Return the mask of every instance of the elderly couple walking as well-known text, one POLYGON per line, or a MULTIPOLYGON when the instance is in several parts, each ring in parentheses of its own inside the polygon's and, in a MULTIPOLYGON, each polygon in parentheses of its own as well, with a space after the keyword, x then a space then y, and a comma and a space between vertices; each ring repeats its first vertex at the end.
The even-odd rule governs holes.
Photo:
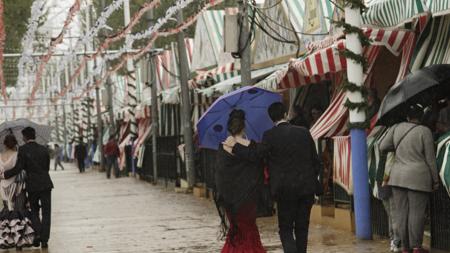
POLYGON ((262 245, 256 222, 259 208, 258 204, 264 189, 264 182, 269 176, 270 188, 270 193, 277 202, 279 233, 283 248, 285 253, 305 253, 307 249, 308 233, 310 214, 314 201, 314 196, 322 193, 318 179, 320 168, 320 164, 314 142, 307 128, 290 125, 285 119, 287 114, 284 104, 276 102, 269 107, 268 114, 276 126, 264 133, 262 143, 256 143, 245 138, 245 112, 241 110, 233 110, 230 115, 227 128, 230 135, 226 141, 220 147, 218 152, 215 179, 216 185, 214 194, 216 203, 222 223, 222 231, 226 237, 226 241, 221 253, 259 253, 266 252, 262 245), (268 169, 264 171, 264 164, 268 169))
POLYGON ((0 190, 4 205, 4 208, 0 216, 1 221, 0 230, 0 248, 11 248, 15 247, 20 250, 24 247, 28 247, 33 246, 38 247, 47 248, 50 234, 51 210, 51 192, 53 184, 49 174, 50 164, 50 157, 48 148, 35 142, 36 136, 35 129, 28 127, 22 130, 23 139, 26 144, 17 149, 18 142, 13 134, 6 136, 4 141, 5 151, 0 154, 0 190))

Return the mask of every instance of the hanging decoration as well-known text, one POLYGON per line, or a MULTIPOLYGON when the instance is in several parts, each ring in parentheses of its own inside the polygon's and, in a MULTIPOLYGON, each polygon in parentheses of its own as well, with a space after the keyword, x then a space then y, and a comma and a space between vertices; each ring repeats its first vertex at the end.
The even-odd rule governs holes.
POLYGON ((80 0, 75 0, 74 4, 70 8, 65 21, 64 22, 62 29, 60 33, 56 38, 52 38, 46 55, 41 58, 41 62, 37 70, 35 77, 35 83, 32 88, 31 95, 27 104, 31 105, 36 93, 40 86, 41 81, 41 77, 46 65, 52 56, 57 45, 63 42, 64 36, 69 29, 69 25, 73 20, 76 14, 80 9, 81 3, 80 5, 80 0))
POLYGON ((94 60, 103 52, 113 43, 125 37, 126 34, 131 32, 132 28, 136 25, 141 17, 148 11, 160 5, 160 0, 155 0, 151 2, 147 2, 140 8, 138 12, 134 14, 129 24, 124 28, 113 36, 106 38, 104 42, 97 49, 91 56, 86 56, 81 60, 80 64, 76 70, 74 74, 73 73, 69 79, 69 81, 61 91, 56 99, 63 96, 73 85, 74 82, 81 72, 81 71, 86 65, 87 61, 94 60))
MULTIPOLYGON (((364 111, 368 109, 367 96, 368 93, 365 86, 360 86, 355 83, 351 83, 347 78, 342 85, 342 89, 347 92, 359 92, 363 98, 363 102, 352 102, 347 98, 344 105, 346 107, 350 110, 364 111)), ((363 47, 370 46, 372 41, 365 35, 363 31, 360 27, 356 27, 349 24, 342 20, 343 21, 334 21, 335 25, 344 29, 344 34, 357 34, 360 42, 363 47)), ((341 53, 347 60, 351 60, 363 66, 363 71, 366 72, 368 64, 366 58, 362 55, 356 54, 348 49, 344 49, 341 53)), ((362 0, 344 0, 344 7, 358 8, 362 11, 365 11, 367 9, 362 0)), ((348 129, 367 129, 370 125, 370 119, 366 118, 365 122, 348 122, 348 129)))
POLYGON ((3 57, 5 42, 6 36, 5 32, 4 19, 4 5, 3 0, 0 0, 0 80, 1 90, 5 106, 7 103, 7 98, 8 100, 6 89, 6 83, 3 72, 3 57))
MULTIPOLYGON (((165 24, 168 22, 171 17, 175 15, 178 11, 183 9, 195 0, 178 0, 176 4, 172 6, 166 11, 165 16, 159 18, 154 25, 150 27, 146 31, 133 34, 129 36, 129 44, 132 45, 136 40, 140 40, 149 38, 156 32, 165 24)), ((123 54, 127 53, 127 46, 125 45, 120 49, 118 53, 111 55, 106 55, 105 58, 107 60, 112 60, 117 59, 123 54)), ((216 3, 213 4, 216 5, 216 3)))
MULTIPOLYGON (((106 79, 110 75, 116 72, 123 67, 126 62, 130 58, 134 60, 138 59, 152 49, 154 43, 158 37, 166 37, 174 35, 186 29, 195 23, 197 19, 201 16, 204 11, 223 2, 225 0, 212 0, 205 5, 201 10, 194 15, 188 18, 181 24, 174 28, 165 31, 159 32, 158 31, 165 23, 162 22, 163 20, 168 21, 170 17, 169 15, 174 15, 177 11, 172 9, 179 5, 176 5, 167 10, 165 17, 160 18, 154 26, 149 29, 154 31, 153 36, 152 34, 148 35, 151 39, 146 46, 137 52, 133 53, 125 53, 127 52, 121 54, 122 59, 120 63, 117 64, 106 72, 104 76, 96 81, 95 84, 84 90, 83 93, 73 99, 79 99, 96 87, 99 87, 106 79)), ((63 97, 64 93, 59 95, 59 97, 63 97)), ((54 102, 59 98, 56 98, 54 102)))
POLYGON ((53 74, 56 76, 60 76, 65 70, 66 65, 70 62, 74 62, 75 60, 77 50, 82 49, 87 45, 92 42, 94 38, 98 35, 100 29, 104 28, 108 19, 113 13, 121 8, 123 4, 123 0, 114 0, 111 4, 104 8, 104 9, 95 23, 82 37, 78 39, 74 47, 70 49, 69 53, 63 58, 61 63, 57 65, 57 71, 53 74))
POLYGON ((45 0, 35 0, 31 7, 31 14, 29 20, 28 18, 28 23, 26 31, 21 41, 22 54, 18 62, 18 78, 16 86, 22 87, 26 85, 28 80, 27 81, 28 76, 26 73, 26 66, 33 66, 33 60, 32 56, 33 50, 33 42, 35 38, 39 24, 39 19, 43 16, 44 12, 45 0))

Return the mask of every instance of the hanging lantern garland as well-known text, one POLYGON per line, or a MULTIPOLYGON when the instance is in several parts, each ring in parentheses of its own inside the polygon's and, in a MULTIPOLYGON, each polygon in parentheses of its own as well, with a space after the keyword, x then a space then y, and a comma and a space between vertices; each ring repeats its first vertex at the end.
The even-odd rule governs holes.
MULTIPOLYGON (((351 82, 346 78, 341 88, 347 92, 359 92, 363 98, 363 102, 352 102, 347 98, 344 104, 345 107, 350 110, 365 111, 368 109, 367 97, 368 93, 367 89, 364 84, 361 86, 351 82)), ((338 27, 343 28, 345 34, 357 34, 360 42, 363 48, 371 45, 371 40, 366 36, 361 28, 353 26, 342 20, 340 21, 334 21, 333 23, 338 27)), ((347 60, 351 60, 359 64, 363 67, 363 71, 366 72, 368 64, 367 59, 363 55, 357 54, 350 50, 346 48, 340 52, 347 60)), ((364 4, 362 0, 343 0, 344 7, 349 7, 353 9, 358 8, 362 11, 365 11, 367 8, 364 4)), ((365 122, 348 122, 348 129, 367 129, 370 125, 370 119, 366 118, 365 122)))
MULTIPOLYGON (((69 82, 60 93, 54 100, 54 101, 64 96, 67 91, 72 87, 75 80, 79 75, 80 71, 85 67, 87 60, 92 59, 96 59, 98 55, 109 47, 111 43, 115 42, 125 37, 126 34, 130 32, 133 26, 135 26, 146 11, 159 5, 159 0, 152 1, 154 2, 144 4, 141 8, 133 17, 128 25, 118 33, 115 35, 106 39, 93 55, 89 57, 87 56, 81 61, 80 65, 70 79, 69 82)), ((137 39, 150 37, 152 33, 154 33, 159 29, 154 29, 154 27, 161 27, 174 15, 180 10, 196 0, 178 0, 175 5, 171 7, 166 11, 166 15, 158 20, 156 25, 147 30, 143 33, 132 35, 132 38, 137 39)), ((216 1, 211 0, 206 6, 213 6, 218 4, 222 2, 222 0, 216 1)), ((123 50, 122 56, 129 57, 127 51, 123 50)), ((151 48, 152 44, 146 46, 147 51, 151 48)), ((184 23, 193 23, 194 22, 190 19, 184 23)), ((139 52, 145 51, 146 53, 145 48, 139 52)))
POLYGON ((76 53, 79 48, 83 48, 90 43, 92 43, 93 39, 97 36, 100 30, 105 27, 108 19, 114 12, 120 9, 123 5, 123 0, 116 0, 106 7, 104 9, 95 23, 82 37, 78 39, 74 47, 70 50, 68 54, 64 56, 61 63, 57 67, 57 71, 53 74, 56 76, 60 76, 65 70, 66 65, 70 62, 76 61, 75 60, 76 53))
POLYGON ((107 38, 97 49, 92 55, 83 57, 78 67, 69 79, 69 82, 64 87, 56 98, 57 99, 61 97, 72 87, 74 82, 81 72, 81 71, 86 65, 87 61, 94 60, 103 52, 113 43, 118 41, 123 38, 124 38, 127 33, 131 32, 132 28, 136 25, 141 17, 148 11, 160 5, 160 0, 155 0, 151 2, 146 2, 132 18, 129 24, 119 32, 112 36, 107 38))
POLYGON ((30 98, 27 104, 31 105, 33 101, 37 91, 39 89, 41 81, 41 77, 46 65, 52 56, 57 45, 63 42, 64 36, 67 31, 68 31, 70 23, 71 23, 76 15, 80 9, 80 4, 81 6, 80 0, 75 0, 74 4, 70 8, 65 21, 64 22, 62 29, 60 33, 56 38, 52 38, 46 55, 41 58, 41 62, 37 70, 35 77, 35 83, 32 89, 30 98))
POLYGON ((4 5, 3 0, 0 0, 0 82, 2 94, 4 101, 5 106, 7 103, 7 98, 8 100, 6 89, 6 83, 3 72, 3 57, 5 41, 6 37, 4 23, 4 5))
MULTIPOLYGON (((136 33, 129 36, 129 44, 132 45, 136 40, 140 40, 149 38, 165 24, 168 22, 171 17, 175 15, 178 11, 183 9, 193 2, 195 0, 182 0, 175 2, 177 3, 166 10, 165 16, 159 18, 153 26, 143 32, 136 33)), ((117 59, 127 52, 127 46, 125 45, 120 49, 118 53, 111 55, 106 55, 105 58, 107 60, 112 60, 117 59)))
POLYGON ((165 23, 171 17, 167 15, 173 15, 171 9, 167 10, 165 17, 158 19, 158 22, 150 29, 154 31, 153 37, 152 34, 146 35, 153 38, 147 43, 147 45, 136 53, 126 53, 126 52, 121 55, 122 59, 120 63, 117 64, 109 70, 106 73, 103 77, 96 81, 96 83, 83 91, 83 93, 73 99, 79 99, 96 87, 98 87, 105 82, 106 78, 116 72, 123 67, 127 60, 130 59, 137 60, 153 48, 153 44, 157 38, 162 37, 166 37, 174 35, 186 29, 195 23, 199 17, 203 14, 204 11, 223 2, 223 0, 215 0, 208 3, 198 12, 184 21, 183 23, 179 25, 175 28, 170 29, 166 31, 158 32, 157 30, 161 28, 165 24, 161 21, 165 20, 165 23))

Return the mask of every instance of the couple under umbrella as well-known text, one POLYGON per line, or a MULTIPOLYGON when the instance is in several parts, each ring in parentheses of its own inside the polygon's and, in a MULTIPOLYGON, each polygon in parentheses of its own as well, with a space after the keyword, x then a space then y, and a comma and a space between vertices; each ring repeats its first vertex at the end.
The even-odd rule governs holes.
POLYGON ((321 193, 318 178, 320 166, 313 139, 306 128, 290 125, 285 119, 287 115, 285 106, 281 102, 281 95, 253 87, 246 87, 219 98, 199 120, 198 127, 200 146, 218 150, 216 164, 214 198, 220 216, 223 234, 227 238, 221 253, 259 253, 266 252, 262 245, 255 218, 273 214, 271 196, 277 203, 280 237, 284 251, 289 253, 306 252, 310 213, 314 200, 314 195, 321 193))
POLYGON ((0 214, 0 248, 15 248, 20 251, 23 247, 33 246, 46 248, 50 233, 51 191, 53 184, 48 173, 50 164, 49 150, 43 144, 47 143, 49 139, 51 131, 50 127, 38 125, 25 119, 15 121, 0 124, 0 136, 2 152, 0 154, 0 192, 3 202, 3 209, 0 214), (18 148, 19 142, 24 144, 18 148), (42 218, 39 217, 42 208, 42 218))

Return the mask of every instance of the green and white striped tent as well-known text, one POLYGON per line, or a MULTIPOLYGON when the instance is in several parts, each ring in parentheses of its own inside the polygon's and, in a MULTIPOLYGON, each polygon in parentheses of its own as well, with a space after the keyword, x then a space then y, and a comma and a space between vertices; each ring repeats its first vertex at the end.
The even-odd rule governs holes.
POLYGON ((444 15, 450 14, 450 0, 425 0, 426 2, 426 6, 427 6, 429 11, 431 12, 434 17, 444 15))
POLYGON ((436 152, 437 158, 437 162, 439 174, 441 180, 449 195, 450 197, 450 132, 439 138, 438 142, 437 153, 436 152))
POLYGON ((399 27, 406 23, 410 22, 414 18, 427 13, 431 13, 433 17, 441 16, 450 14, 450 0, 366 0, 365 2, 368 9, 362 16, 364 24, 374 25, 382 27, 399 27))
POLYGON ((265 21, 260 21, 262 27, 269 32, 271 36, 262 30, 258 30, 255 39, 253 63, 267 66, 274 61, 279 64, 285 62, 291 57, 295 57, 297 52, 304 53, 306 46, 309 42, 316 41, 323 39, 331 29, 331 24, 330 20, 334 15, 334 5, 328 0, 310 0, 306 1, 290 0, 285 0, 281 1, 275 0, 265 0, 265 8, 260 9, 261 14, 259 14, 265 21), (275 34, 273 30, 279 31, 277 37, 281 37, 285 40, 299 42, 300 45, 279 42, 272 38, 275 34))
POLYGON ((424 0, 366 0, 366 5, 368 9, 362 16, 362 20, 364 24, 370 25, 374 25, 380 27, 400 27, 404 24, 409 22, 413 19, 427 12, 428 8, 424 0))
POLYGON ((213 68, 211 67, 221 66, 234 61, 234 59, 230 53, 224 53, 224 22, 225 10, 208 10, 210 11, 205 11, 197 21, 194 42, 192 65, 191 71, 213 68))
POLYGON ((410 65, 411 70, 416 70, 430 65, 437 64, 450 64, 450 15, 443 16, 438 16, 433 18, 427 25, 421 35, 416 45, 416 48, 413 57, 411 67, 410 65))

